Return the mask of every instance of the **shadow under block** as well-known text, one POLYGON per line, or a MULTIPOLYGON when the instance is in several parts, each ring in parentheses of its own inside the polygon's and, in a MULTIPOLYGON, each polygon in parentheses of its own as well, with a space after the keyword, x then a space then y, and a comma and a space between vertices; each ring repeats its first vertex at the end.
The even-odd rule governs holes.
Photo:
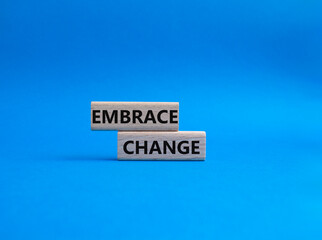
POLYGON ((123 130, 146 131, 177 131, 179 127, 179 102, 91 102, 91 130, 123 130))
POLYGON ((118 132, 118 159, 121 160, 205 160, 206 154, 206 133, 202 131, 189 131, 167 132, 122 132, 118 132))

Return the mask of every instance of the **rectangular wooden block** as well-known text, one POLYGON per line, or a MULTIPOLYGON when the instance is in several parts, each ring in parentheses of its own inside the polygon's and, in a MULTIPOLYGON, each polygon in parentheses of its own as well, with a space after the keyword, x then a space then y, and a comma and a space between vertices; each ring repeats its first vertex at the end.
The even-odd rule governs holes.
POLYGON ((179 102, 91 102, 91 130, 117 130, 154 131, 177 131, 179 126, 179 102))
POLYGON ((176 132, 118 132, 118 159, 121 160, 205 160, 206 152, 206 133, 202 131, 180 131, 176 132))

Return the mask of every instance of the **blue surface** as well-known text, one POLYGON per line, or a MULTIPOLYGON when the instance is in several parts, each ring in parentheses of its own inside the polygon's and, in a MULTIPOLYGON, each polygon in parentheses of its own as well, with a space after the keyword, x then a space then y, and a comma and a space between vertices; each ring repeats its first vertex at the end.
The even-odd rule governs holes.
POLYGON ((322 239, 322 24, 322 1, 137 1, 15 1, 3 0, 0 9, 0 103, 1 110, 0 167, 0 239, 6 239, 257 239, 322 239), (205 162, 116 162, 117 132, 91 132, 90 127, 90 103, 94 101, 180 101, 180 130, 203 130, 207 132, 207 158, 205 162))

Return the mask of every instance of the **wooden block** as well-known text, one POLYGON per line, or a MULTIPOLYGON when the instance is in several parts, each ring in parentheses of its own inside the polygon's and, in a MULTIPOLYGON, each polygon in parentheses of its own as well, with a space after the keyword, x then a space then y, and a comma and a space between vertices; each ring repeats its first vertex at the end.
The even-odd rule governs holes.
POLYGON ((142 131, 146 130, 161 131, 177 131, 179 126, 179 102, 91 102, 91 130, 129 130, 142 131))
POLYGON ((118 159, 121 160, 205 160, 206 152, 206 133, 202 131, 190 131, 168 132, 122 132, 118 132, 118 159))

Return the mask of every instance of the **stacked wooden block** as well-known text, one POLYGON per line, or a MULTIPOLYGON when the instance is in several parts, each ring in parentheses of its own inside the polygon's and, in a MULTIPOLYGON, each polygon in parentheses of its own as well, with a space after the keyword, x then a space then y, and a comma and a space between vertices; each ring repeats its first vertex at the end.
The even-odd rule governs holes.
POLYGON ((91 102, 91 130, 118 130, 118 149, 117 156, 119 160, 205 160, 206 152, 206 133, 202 131, 178 131, 179 127, 179 103, 173 102, 91 102))

